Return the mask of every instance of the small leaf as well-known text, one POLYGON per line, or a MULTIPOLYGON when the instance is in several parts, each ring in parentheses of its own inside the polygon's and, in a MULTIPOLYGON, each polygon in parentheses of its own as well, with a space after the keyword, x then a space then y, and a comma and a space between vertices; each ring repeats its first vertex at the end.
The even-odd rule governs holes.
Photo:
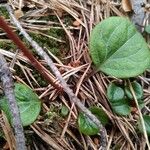
MULTIPOLYGON (((150 135, 150 116, 146 115, 143 115, 144 123, 145 123, 146 131, 149 137, 150 135)), ((138 121, 138 128, 141 133, 143 133, 143 130, 142 125, 140 119, 138 121)))
POLYGON ((110 84, 107 90, 107 96, 110 102, 110 104, 112 108, 112 109, 116 114, 121 115, 125 115, 125 116, 130 114, 131 110, 131 108, 128 103, 128 100, 125 98, 124 91, 121 87, 117 86, 113 83, 110 83, 110 84))
POLYGON ((124 91, 121 87, 117 86, 113 83, 110 83, 110 84, 107 90, 107 95, 108 99, 114 103, 116 101, 118 101, 124 98, 124 91))
MULTIPOLYGON (((132 82, 131 84, 135 93, 137 100, 141 100, 143 97, 143 89, 140 84, 136 82, 132 82)), ((125 87, 125 92, 127 97, 131 100, 133 100, 134 99, 129 87, 127 87, 129 86, 125 87)))
POLYGON ((60 111, 61 116, 65 117, 66 116, 68 115, 69 111, 69 109, 64 105, 62 105, 61 112, 60 111))
POLYGON ((99 133, 99 127, 89 118, 83 113, 79 113, 78 120, 78 125, 80 132, 86 135, 94 135, 98 133, 99 133))
POLYGON ((149 25, 145 27, 145 31, 150 34, 150 25, 149 25))
POLYGON ((15 10, 14 13, 15 17, 18 19, 24 16, 24 14, 22 10, 18 9, 19 10, 15 10))
POLYGON ((140 110, 141 109, 146 106, 145 105, 145 104, 143 100, 139 99, 138 102, 140 110))
POLYGON ((92 59, 98 70, 99 70, 109 75, 114 76, 120 78, 127 78, 136 76, 143 73, 148 67, 150 63, 150 52, 146 42, 145 41, 141 34, 137 31, 135 27, 128 19, 121 17, 110 17, 102 21, 97 25, 96 25, 91 34, 90 39, 90 52, 92 59))
POLYGON ((114 103, 116 101, 118 101, 124 98, 124 91, 121 87, 117 86, 113 83, 110 83, 110 84, 107 89, 107 95, 108 99, 114 103))
POLYGON ((127 104, 121 104, 123 105, 115 106, 117 105, 112 105, 112 108, 115 113, 122 116, 126 116, 130 114, 131 110, 131 107, 127 104))
POLYGON ((103 126, 104 125, 105 126, 109 121, 109 119, 107 115, 103 110, 104 109, 94 106, 93 106, 88 109, 99 119, 103 126))
MULTIPOLYGON (((16 83, 15 86, 15 95, 17 102, 20 111, 21 119, 23 126, 27 126, 31 124, 35 121, 39 114, 41 109, 41 103, 38 97, 28 86, 18 83, 16 83)), ((2 109, 6 115, 9 121, 11 122, 12 118, 8 104, 7 99, 6 97, 2 97, 0 101, 0 109, 2 109)))

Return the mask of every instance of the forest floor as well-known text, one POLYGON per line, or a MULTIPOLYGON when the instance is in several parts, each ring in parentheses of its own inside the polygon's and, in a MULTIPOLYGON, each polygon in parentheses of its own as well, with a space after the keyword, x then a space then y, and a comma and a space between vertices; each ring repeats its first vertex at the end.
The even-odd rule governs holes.
MULTIPOLYGON (((24 1, 10 0, 10 4, 14 9, 14 14, 19 21, 21 25, 25 30, 48 54, 53 60, 58 69, 61 73, 63 77, 75 94, 86 107, 94 106, 101 107, 108 116, 109 118, 109 122, 105 127, 107 134, 108 143, 106 149, 109 150, 128 150, 132 149, 139 150, 143 150, 147 149, 146 145, 146 141, 142 133, 137 131, 137 122, 139 115, 137 108, 133 107, 130 115, 123 117, 113 113, 106 95, 108 86, 110 82, 114 81, 121 84, 124 80, 109 76, 101 72, 97 72, 92 62, 89 52, 89 44, 90 34, 94 26, 101 21, 111 16, 117 16, 128 17, 130 13, 126 12, 121 5, 121 1, 93 0, 28 0, 24 1)), ((60 92, 45 80, 22 53, 12 41, 6 37, 6 33, 1 30, 0 35, 0 51, 5 57, 7 61, 11 66, 11 69, 13 76, 15 82, 20 82, 29 86, 36 92, 42 103, 41 113, 33 124, 24 128, 25 137, 28 150, 52 150, 58 147, 62 150, 98 150, 101 144, 99 134, 90 136, 82 134, 79 130, 77 119, 79 112, 78 107, 69 101, 69 98, 66 93, 60 92)), ((150 72, 149 70, 137 77, 130 79, 138 82, 143 88, 144 93, 143 100, 145 105, 141 113, 149 115, 150 113, 149 107, 150 103, 150 91, 149 87, 150 83, 150 72)), ((9 14, 5 8, 0 8, 1 17, 3 16, 12 28, 14 32, 18 33, 20 38, 33 53, 40 63, 48 69, 50 75, 54 81, 57 81, 46 63, 36 52, 20 33, 15 25, 11 22, 9 14)), ((14 137, 10 135, 6 137, 2 135, 0 139, 0 149, 11 149, 8 141, 14 137)), ((149 36, 144 34, 147 43, 150 43, 149 36)), ((1 118, 3 118, 3 114, 1 114, 1 118)))

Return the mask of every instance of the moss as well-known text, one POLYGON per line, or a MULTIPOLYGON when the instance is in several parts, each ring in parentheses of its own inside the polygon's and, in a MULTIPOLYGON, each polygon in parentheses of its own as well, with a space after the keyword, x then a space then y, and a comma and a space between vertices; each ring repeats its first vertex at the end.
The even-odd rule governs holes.
MULTIPOLYGON (((50 28, 48 31, 48 35, 52 36, 56 38, 62 39, 62 38, 65 38, 65 33, 63 29, 50 28)), ((66 39, 63 39, 64 40, 66 39)))
POLYGON ((44 20, 49 21, 58 22, 58 19, 56 15, 46 15, 48 16, 45 15, 41 17, 40 16, 40 20, 44 20))
POLYGON ((64 18, 64 24, 67 26, 72 25, 73 21, 74 20, 72 16, 68 15, 67 14, 64 18))
MULTIPOLYGON (((55 40, 39 34, 35 32, 36 33, 31 32, 33 33, 29 33, 30 35, 33 39, 35 41, 42 47, 45 47, 50 51, 57 57, 65 63, 63 59, 66 55, 69 49, 69 48, 68 44, 59 42, 55 40)), ((57 39, 62 39, 63 41, 67 41, 65 32, 63 29, 51 28, 50 29, 44 32, 44 31, 42 32, 57 39)), ((6 40, 1 42, 0 43, 0 48, 5 49, 9 51, 13 51, 13 53, 15 49, 16 51, 17 46, 12 42, 6 40)), ((48 85, 47 81, 42 79, 44 78, 34 69, 33 68, 34 72, 32 72, 33 75, 39 84, 39 85, 43 87, 48 85)), ((20 38, 30 50, 32 50, 33 53, 36 57, 38 60, 40 56, 38 56, 36 50, 32 48, 32 47, 28 41, 21 35, 19 35, 20 38)), ((26 80, 22 71, 19 67, 15 65, 16 74, 19 74, 19 78, 20 76, 26 83, 26 80)), ((49 21, 53 21, 58 22, 58 21, 57 17, 53 15, 54 16, 50 15, 52 16, 46 16, 46 18, 42 18, 43 20, 45 19, 49 21)), ((67 22, 72 20, 69 20, 72 18, 68 17, 64 20, 67 22)), ((3 13, 6 12, 8 12, 4 9, 3 8, 3 13)), ((8 37, 4 36, 1 38, 5 39, 8 37)), ((29 67, 26 63, 25 65, 26 65, 30 68, 32 68, 30 64, 29 67)), ((33 85, 36 86, 37 86, 36 83, 33 82, 33 85)), ((16 33, 19 33, 19 31, 16 31, 16 33)), ((50 69, 48 66, 48 70, 50 69)), ((4 14, 7 15, 7 14, 8 13, 4 14)), ((9 16, 10 15, 6 16, 9 17, 9 16)), ((1 8, 0 11, 1 13, 1 8)), ((22 63, 24 64, 23 61, 22 63)))
MULTIPOLYGON (((51 39, 42 35, 35 33, 30 33, 30 35, 33 39, 35 41, 42 47, 47 47, 49 51, 50 50, 55 56, 59 57, 61 56, 62 58, 62 53, 60 49, 63 47, 65 47, 65 43, 61 43, 53 39, 51 39)), ((65 40, 65 34, 64 30, 58 29, 56 29, 52 28, 54 29, 50 29, 47 31, 47 35, 51 36, 57 39, 62 39, 62 37, 65 42, 66 38, 65 40)))
MULTIPOLYGON (((30 66, 28 67, 32 68, 33 71, 32 72, 33 77, 34 77, 40 86, 43 87, 48 86, 49 83, 45 80, 43 76, 36 70, 35 71, 34 67, 30 66)), ((35 87, 38 85, 34 82, 32 82, 33 86, 35 87)))
POLYGON ((5 19, 8 19, 9 18, 9 14, 5 7, 0 7, 0 15, 5 17, 5 19))
POLYGON ((59 49, 54 47, 55 48, 51 48, 50 50, 52 54, 53 53, 55 56, 59 57, 60 55, 60 50, 59 49))
POLYGON ((4 41, 0 41, 0 47, 1 49, 5 49, 10 51, 14 51, 12 50, 16 49, 16 45, 12 42, 4 41))
POLYGON ((48 86, 48 81, 47 83, 44 79, 43 81, 43 78, 40 74, 37 79, 38 84, 42 87, 48 86))

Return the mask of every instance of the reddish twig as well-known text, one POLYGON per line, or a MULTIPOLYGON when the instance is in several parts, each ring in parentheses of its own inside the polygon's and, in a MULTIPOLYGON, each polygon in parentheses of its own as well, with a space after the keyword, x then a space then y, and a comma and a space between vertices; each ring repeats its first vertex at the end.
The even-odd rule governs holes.
POLYGON ((27 40, 41 57, 45 60, 47 64, 51 69, 54 75, 56 76, 60 83, 63 88, 63 89, 68 95, 71 102, 75 103, 80 110, 85 113, 88 118, 92 121, 100 128, 101 146, 101 150, 105 150, 106 149, 107 141, 107 134, 105 129, 101 123, 96 117, 96 116, 91 113, 81 102, 78 98, 69 87, 65 80, 63 78, 61 74, 57 68, 54 64, 52 60, 43 49, 39 46, 37 42, 33 40, 32 39, 29 35, 22 27, 19 22, 15 17, 13 14, 11 7, 8 5, 5 6, 8 11, 11 18, 13 22, 17 27, 21 33, 27 40))
POLYGON ((7 34, 10 39, 17 45, 20 50, 22 50, 23 54, 28 58, 35 69, 38 70, 39 73, 53 86, 57 89, 60 90, 61 87, 57 84, 52 81, 54 80, 50 77, 51 76, 47 74, 45 70, 46 70, 46 68, 40 64, 28 49, 23 43, 20 39, 12 30, 7 24, 4 19, 0 16, 0 26, 7 34))
POLYGON ((8 100, 8 102, 12 116, 13 126, 15 132, 16 142, 16 146, 17 150, 26 150, 25 141, 25 139, 23 129, 21 122, 19 110, 15 99, 14 89, 13 91, 14 85, 12 75, 8 67, 5 59, 1 54, 0 52, 0 77, 3 84, 3 86, 4 92, 8 100))

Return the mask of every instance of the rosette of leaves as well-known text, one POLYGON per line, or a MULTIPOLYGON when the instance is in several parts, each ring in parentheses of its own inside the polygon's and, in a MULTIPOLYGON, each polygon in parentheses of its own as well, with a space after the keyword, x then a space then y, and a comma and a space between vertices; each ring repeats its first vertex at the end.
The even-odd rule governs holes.
MULTIPOLYGON (((130 90, 129 86, 122 87, 117 85, 114 83, 110 83, 107 89, 107 96, 113 111, 116 113, 116 114, 125 116, 130 114, 132 105, 133 101, 134 103, 134 98, 130 90)), ((131 83, 132 86, 136 97, 140 106, 143 107, 144 104, 142 100, 143 96, 143 90, 140 84, 134 81, 134 82, 131 83)))
POLYGON ((137 31, 135 27, 127 18, 119 17, 110 17, 98 23, 92 31, 90 38, 90 52, 92 59, 98 70, 99 70, 109 75, 114 76, 120 78, 127 78, 136 76, 144 72, 148 67, 150 63, 150 52, 146 42, 145 41, 141 34, 137 31))
POLYGON ((123 116, 129 115, 131 111, 131 106, 130 108, 129 103, 125 96, 125 94, 124 89, 118 86, 113 83, 111 83, 107 89, 107 96, 111 105, 112 108, 115 113, 119 115, 125 115, 123 116))
MULTIPOLYGON (((22 124, 23 126, 27 126, 31 124, 35 121, 39 114, 41 109, 41 102, 38 97, 36 93, 32 91, 32 89, 25 85, 20 83, 16 83, 15 86, 14 93, 15 91, 15 97, 19 108, 22 124)), ((0 109, 3 110, 7 117, 7 118, 10 122, 12 121, 12 117, 11 114, 7 100, 8 99, 4 96, 5 97, 1 97, 0 102, 0 109)))

